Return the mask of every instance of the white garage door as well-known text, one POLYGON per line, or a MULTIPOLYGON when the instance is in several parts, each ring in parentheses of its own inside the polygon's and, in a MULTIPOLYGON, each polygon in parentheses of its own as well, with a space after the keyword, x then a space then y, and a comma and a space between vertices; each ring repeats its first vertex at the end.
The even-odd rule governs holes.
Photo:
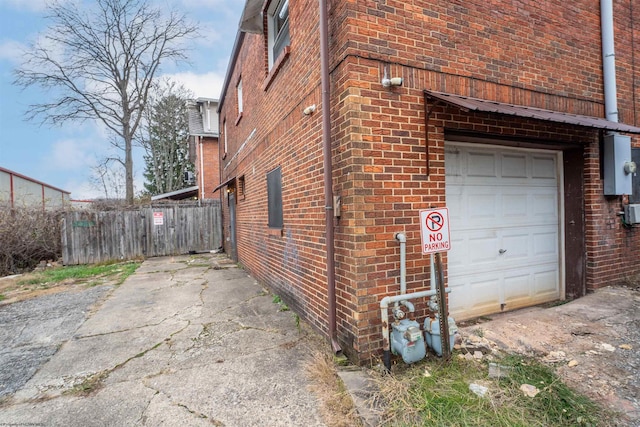
POLYGON ((561 258, 559 193, 561 180, 559 174, 560 154, 552 152, 458 143, 447 143, 445 153, 446 179, 446 198, 450 216, 451 249, 448 254, 448 283, 452 290, 450 297, 450 311, 458 320, 555 300, 561 298, 561 258))

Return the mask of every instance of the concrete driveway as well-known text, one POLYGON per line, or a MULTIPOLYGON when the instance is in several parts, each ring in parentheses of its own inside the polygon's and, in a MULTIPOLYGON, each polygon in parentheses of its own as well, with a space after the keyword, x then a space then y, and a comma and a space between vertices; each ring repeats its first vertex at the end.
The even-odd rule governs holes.
POLYGON ((24 365, 16 354, 37 353, 42 357, 31 358, 31 367, 18 376, 0 376, 0 425, 99 426, 323 426, 316 397, 309 391, 304 366, 317 348, 324 346, 314 335, 299 328, 292 312, 279 310, 273 299, 256 281, 219 254, 149 259, 118 288, 99 287, 76 308, 60 308, 49 317, 45 311, 29 308, 34 318, 17 317, 7 311, 20 308, 19 304, 34 304, 33 300, 0 307, 0 324, 3 349, 0 355, 3 371, 7 370, 6 360, 12 360, 14 369, 24 365), (99 309, 84 321, 91 301, 102 303, 99 309), (11 327, 11 318, 18 322, 11 327))

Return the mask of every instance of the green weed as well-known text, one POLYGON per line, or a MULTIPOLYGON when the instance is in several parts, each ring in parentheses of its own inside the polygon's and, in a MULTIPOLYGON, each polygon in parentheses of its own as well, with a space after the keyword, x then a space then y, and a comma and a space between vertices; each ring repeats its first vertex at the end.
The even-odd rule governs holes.
POLYGON ((118 279, 116 284, 120 284, 139 267, 140 263, 136 262, 126 262, 128 263, 67 266, 63 267, 49 269, 35 273, 29 278, 19 282, 18 285, 36 285, 63 282, 68 280, 79 281, 101 277, 111 277, 116 276, 118 279))
POLYGON ((282 300, 280 296, 276 295, 274 295, 272 299, 272 302, 275 304, 279 305, 279 307, 278 311, 283 312, 288 311, 290 310, 287 304, 282 300))
POLYGON ((410 367, 392 377, 387 376, 381 379, 381 396, 389 403, 385 415, 385 425, 402 426, 505 426, 559 426, 604 426, 615 425, 612 415, 587 398, 570 389, 556 376, 551 368, 534 360, 510 356, 498 362, 510 368, 508 378, 494 379, 488 377, 488 367, 486 363, 471 362, 454 357, 451 361, 433 360, 410 367), (523 384, 533 385, 541 391, 533 398, 525 396, 519 388, 523 384), (488 388, 487 394, 482 398, 469 390, 470 383, 478 383, 488 388))

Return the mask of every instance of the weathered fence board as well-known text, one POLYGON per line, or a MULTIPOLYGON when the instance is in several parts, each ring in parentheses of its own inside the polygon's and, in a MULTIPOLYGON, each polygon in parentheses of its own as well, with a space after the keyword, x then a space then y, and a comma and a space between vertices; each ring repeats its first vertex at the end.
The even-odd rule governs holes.
POLYGON ((84 211, 67 212, 63 215, 61 232, 63 259, 64 265, 79 264, 90 264, 118 260, 181 254, 192 252, 208 251, 222 246, 222 227, 220 202, 214 201, 202 206, 173 205, 157 207, 145 207, 137 210, 96 212, 84 211))

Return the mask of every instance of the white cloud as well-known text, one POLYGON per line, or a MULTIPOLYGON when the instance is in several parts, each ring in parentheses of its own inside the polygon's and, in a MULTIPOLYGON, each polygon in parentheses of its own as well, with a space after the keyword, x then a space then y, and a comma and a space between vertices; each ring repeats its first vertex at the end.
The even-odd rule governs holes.
POLYGON ((204 74, 196 74, 192 72, 180 72, 182 73, 166 74, 161 77, 167 77, 180 83, 187 89, 193 92, 196 97, 219 98, 225 76, 215 72, 211 72, 204 74))
POLYGON ((4 7, 9 8, 20 10, 25 10, 33 12, 39 12, 44 11, 49 0, 0 0, 0 7, 4 7))
MULTIPOLYGON (((182 5, 187 8, 206 8, 216 10, 222 7, 226 9, 226 4, 229 3, 229 0, 180 0, 182 5)), ((233 1, 240 1, 238 0, 230 0, 233 1)))
POLYGON ((215 23, 211 22, 201 22, 198 26, 199 36, 195 39, 195 43, 201 46, 210 47, 215 45, 222 40, 222 34, 219 27, 215 23))
POLYGON ((13 40, 2 40, 0 43, 0 60, 5 60, 13 64, 19 64, 22 62, 24 53, 27 49, 27 45, 23 43, 13 40))
POLYGON ((47 167, 51 169, 62 171, 69 171, 85 169, 89 165, 95 164, 95 146, 92 141, 88 140, 74 139, 64 139, 55 142, 51 148, 51 154, 47 160, 47 167))
POLYGON ((101 198, 105 196, 87 181, 79 181, 75 179, 70 179, 72 180, 67 181, 64 188, 66 191, 70 191, 72 199, 77 200, 88 200, 92 199, 101 198))

